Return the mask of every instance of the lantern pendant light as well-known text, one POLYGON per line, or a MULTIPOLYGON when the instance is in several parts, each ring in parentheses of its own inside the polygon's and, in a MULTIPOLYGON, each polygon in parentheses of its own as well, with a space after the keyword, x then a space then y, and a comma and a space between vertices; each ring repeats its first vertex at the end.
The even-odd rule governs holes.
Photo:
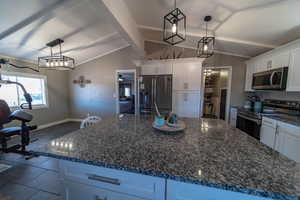
POLYGON ((210 22, 212 18, 211 16, 205 16, 204 20, 206 24, 206 33, 205 37, 203 37, 198 41, 197 50, 197 56, 201 58, 206 58, 210 57, 214 54, 215 38, 215 37, 210 36, 209 38, 208 35, 208 30, 207 26, 208 22, 210 22))
POLYGON ((178 8, 177 9, 176 1, 175 2, 174 10, 164 16, 163 38, 163 42, 164 41, 169 44, 174 45, 178 44, 186 40, 186 17, 182 11, 178 8))

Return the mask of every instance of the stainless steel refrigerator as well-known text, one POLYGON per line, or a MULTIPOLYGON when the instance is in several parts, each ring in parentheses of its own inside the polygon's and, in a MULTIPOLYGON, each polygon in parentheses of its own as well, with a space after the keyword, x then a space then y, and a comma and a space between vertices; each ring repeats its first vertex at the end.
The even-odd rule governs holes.
POLYGON ((154 102, 157 102, 156 103, 161 114, 165 114, 171 112, 172 110, 172 75, 145 75, 141 77, 140 84, 140 108, 141 114, 151 114, 155 112, 154 102))

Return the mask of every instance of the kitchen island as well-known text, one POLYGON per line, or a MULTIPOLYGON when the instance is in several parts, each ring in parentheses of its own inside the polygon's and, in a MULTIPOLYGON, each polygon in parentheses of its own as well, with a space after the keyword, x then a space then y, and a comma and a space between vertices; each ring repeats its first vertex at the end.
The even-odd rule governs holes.
MULTIPOLYGON (((126 115, 122 117, 115 117, 105 118, 94 126, 79 130, 52 141, 48 144, 42 144, 31 149, 36 154, 53 157, 61 159, 62 177, 68 179, 67 183, 72 184, 78 179, 82 186, 91 185, 110 190, 117 190, 125 182, 132 179, 142 188, 149 192, 148 181, 155 184, 155 191, 162 193, 152 197, 148 195, 148 199, 193 199, 197 194, 184 198, 186 194, 181 194, 179 188, 185 188, 186 193, 192 193, 189 188, 211 191, 203 195, 201 199, 215 200, 220 199, 300 199, 300 165, 280 154, 246 134, 220 120, 204 119, 184 119, 188 128, 183 132, 173 135, 164 134, 152 128, 152 118, 147 116, 138 117, 126 115), (118 174, 110 179, 102 174, 109 176, 114 173, 118 174), (122 173, 126 173, 126 180, 122 181, 122 173), (96 176, 98 167, 101 176, 96 176), (80 165, 79 170, 75 170, 76 165, 80 165), (115 177, 121 177, 121 182, 115 177), (229 192, 217 194, 220 191, 229 192), (86 181, 82 176, 87 175, 86 181), (178 198, 171 195, 178 194, 178 198), (140 177, 145 177, 146 182, 140 177), (76 176, 71 174, 82 174, 76 176), (108 188, 110 184, 112 188, 108 188), (233 197, 236 193, 237 197, 233 197)), ((135 189, 137 196, 147 199, 147 195, 143 196, 139 189, 135 189)), ((125 193, 134 187, 126 187, 117 192, 125 193)), ((95 195, 92 199, 111 199, 95 195)), ((123 197, 120 199, 128 199, 123 197)))

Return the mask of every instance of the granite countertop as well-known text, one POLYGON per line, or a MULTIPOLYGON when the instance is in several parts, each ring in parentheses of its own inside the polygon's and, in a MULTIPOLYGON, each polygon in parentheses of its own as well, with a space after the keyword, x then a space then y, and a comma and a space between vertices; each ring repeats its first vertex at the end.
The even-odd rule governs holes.
POLYGON ((266 117, 277 120, 290 124, 297 126, 299 126, 300 128, 300 116, 286 115, 281 115, 277 116, 266 116, 266 117))
POLYGON ((73 132, 46 144, 34 145, 30 147, 34 153, 64 159, 123 170, 161 177, 234 191, 276 199, 300 199, 300 165, 292 161, 239 130, 228 125, 224 121, 209 119, 198 120, 194 119, 185 120, 187 128, 184 132, 173 135, 167 135, 153 129, 151 125, 152 119, 146 116, 139 117, 130 116, 105 118, 95 126, 73 132))

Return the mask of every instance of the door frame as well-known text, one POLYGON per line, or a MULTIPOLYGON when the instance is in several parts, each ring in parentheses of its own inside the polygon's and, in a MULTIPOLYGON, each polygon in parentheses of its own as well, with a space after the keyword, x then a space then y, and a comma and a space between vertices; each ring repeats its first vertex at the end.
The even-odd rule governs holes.
POLYGON ((227 87, 228 85, 227 89, 226 106, 225 120, 228 124, 229 123, 230 107, 231 94, 232 86, 231 87, 232 79, 232 66, 211 66, 209 67, 202 67, 201 77, 202 81, 201 88, 201 92, 200 97, 201 95, 200 110, 200 118, 202 118, 203 114, 204 95, 205 87, 205 83, 204 70, 207 69, 227 69, 229 73, 228 74, 227 87))
POLYGON ((118 79, 119 77, 119 73, 134 73, 134 84, 135 92, 134 90, 135 100, 135 115, 139 114, 138 113, 138 100, 137 93, 138 95, 137 78, 137 70, 135 69, 129 69, 127 70, 116 70, 115 75, 115 96, 114 94, 116 101, 116 114, 120 114, 119 99, 119 83, 118 79))

